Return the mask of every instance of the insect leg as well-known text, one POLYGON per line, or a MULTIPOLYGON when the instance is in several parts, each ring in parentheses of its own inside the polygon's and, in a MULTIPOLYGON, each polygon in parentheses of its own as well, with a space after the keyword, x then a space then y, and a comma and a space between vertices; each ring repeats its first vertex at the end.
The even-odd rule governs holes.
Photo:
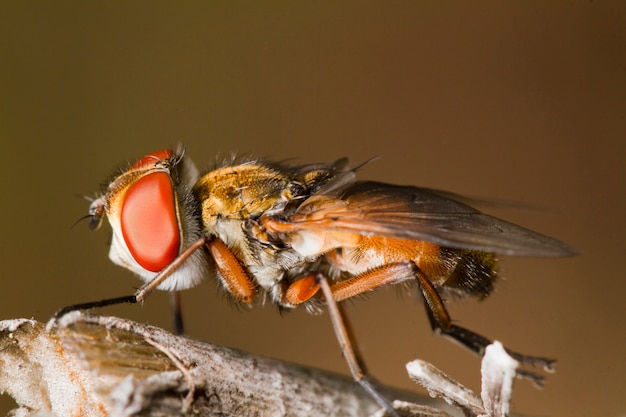
POLYGON ((72 305, 62 308, 53 315, 53 320, 57 319, 70 312, 80 310, 86 310, 113 305, 128 303, 132 304, 142 302, 181 265, 198 249, 207 244, 207 237, 203 236, 192 244, 184 251, 171 263, 151 280, 138 289, 134 294, 130 295, 89 302, 72 305))
MULTIPOLYGON (((451 319, 439 294, 430 281, 418 270, 415 275, 419 283, 420 289, 425 300, 425 305, 432 329, 436 332, 451 338, 475 353, 481 357, 484 355, 486 347, 492 343, 490 339, 465 328, 452 324, 451 319)), ((525 355, 506 349, 508 354, 518 361, 525 364, 542 366, 548 370, 552 370, 554 366, 555 360, 541 357, 537 357, 525 355)), ((542 387, 544 379, 543 377, 529 371, 518 369, 517 374, 521 377, 527 378, 537 385, 542 387)))
POLYGON ((184 323, 182 313, 181 292, 176 290, 170 293, 170 302, 172 313, 172 321, 175 334, 180 335, 184 334, 184 323))
POLYGON ((238 301, 246 303, 251 303, 256 295, 256 286, 237 258, 224 242, 217 238, 213 238, 207 242, 207 247, 216 264, 222 283, 226 288, 234 297, 238 301))
POLYGON ((414 278, 415 274, 412 262, 399 262, 372 269, 364 273, 343 281, 338 282, 331 287, 333 295, 336 301, 341 301, 364 293, 386 285, 396 284, 414 278))
POLYGON ((292 283, 283 291, 281 291, 281 304, 287 306, 295 306, 307 301, 317 294, 320 288, 320 284, 316 274, 311 274, 299 279, 292 283))
MULTIPOLYGON (((335 301, 339 302, 344 300, 378 288, 385 285, 389 285, 412 279, 414 279, 415 274, 411 263, 407 262, 399 262, 372 269, 364 273, 339 282, 331 286, 331 290, 335 301)), ((290 284, 283 293, 281 302, 287 305, 298 305, 310 299, 319 291, 320 287, 319 280, 316 274, 310 274, 290 284)))
POLYGON ((367 374, 365 368, 354 347, 347 327, 344 318, 326 278, 322 274, 318 274, 317 278, 326 301, 334 331, 339 343, 344 357, 347 363, 352 376, 362 387, 366 391, 374 398, 379 405, 385 409, 392 416, 399 417, 397 413, 391 404, 384 395, 379 392, 379 385, 376 380, 367 374))

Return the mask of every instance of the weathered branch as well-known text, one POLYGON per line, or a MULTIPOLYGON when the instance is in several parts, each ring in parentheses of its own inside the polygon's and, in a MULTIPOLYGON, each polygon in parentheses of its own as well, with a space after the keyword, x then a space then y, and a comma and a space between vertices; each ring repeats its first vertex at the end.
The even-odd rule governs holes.
MULTIPOLYGON (((260 416, 381 416, 386 415, 369 395, 350 379, 330 373, 257 356, 173 335, 159 328, 112 317, 94 316, 73 312, 46 327, 41 323, 23 319, 0 322, 0 390, 9 393, 21 407, 14 414, 25 417, 45 414, 55 416, 260 416)), ((487 367, 483 361, 483 381, 493 381, 483 387, 482 400, 427 363, 415 361, 407 366, 411 377, 458 408, 452 414, 500 416, 507 415, 515 363, 487 367)), ((399 416, 450 417, 449 412, 422 405, 395 401, 399 416)), ((411 399, 421 404, 432 403, 428 398, 415 396, 411 399)))
MULTIPOLYGON (((48 411, 57 416, 142 416, 216 415, 277 416, 281 415, 298 416, 365 416, 375 414, 380 408, 361 388, 350 379, 330 373, 256 356, 174 335, 158 328, 112 317, 90 316, 75 312, 65 316, 47 331, 43 324, 32 320, 15 320, 0 322, 0 389, 10 394, 21 407, 17 415, 28 416, 38 411, 48 411)), ((422 406, 418 415, 429 416, 450 415, 422 406)))

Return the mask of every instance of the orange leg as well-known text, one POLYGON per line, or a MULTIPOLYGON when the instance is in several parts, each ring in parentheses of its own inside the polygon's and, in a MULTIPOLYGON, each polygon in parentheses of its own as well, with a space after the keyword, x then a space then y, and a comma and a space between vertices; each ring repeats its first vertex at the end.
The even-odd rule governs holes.
POLYGON ((400 263, 393 263, 376 268, 354 277, 337 283, 331 286, 331 290, 334 298, 337 302, 350 298, 381 287, 387 285, 396 284, 408 280, 414 279, 416 274, 412 262, 402 262, 400 263))
POLYGON ((249 304, 252 302, 256 294, 256 287, 239 261, 229 248, 219 239, 215 238, 207 242, 206 245, 215 262, 217 268, 220 274, 222 283, 237 301, 249 304))
MULTIPOLYGON (((480 356, 484 355, 484 349, 493 342, 489 339, 463 327, 453 324, 449 314, 441 297, 435 287, 413 262, 403 262, 386 265, 372 270, 365 273, 329 286, 326 282, 326 278, 320 275, 314 276, 308 276, 292 284, 286 294, 294 287, 292 292, 301 295, 290 300, 296 304, 306 301, 315 295, 320 288, 319 283, 324 283, 327 288, 323 293, 329 308, 336 334, 355 380, 359 381, 370 392, 375 389, 362 380, 366 378, 365 372, 351 343, 340 312, 331 307, 338 302, 364 293, 386 285, 398 283, 411 279, 417 280, 421 293, 424 297, 426 310, 432 327, 435 332, 451 338, 480 356), (308 287, 308 291, 295 291, 295 287, 308 287)), ((507 349, 508 353, 520 362, 532 365, 538 365, 550 370, 554 365, 554 361, 546 358, 523 355, 507 349)), ((544 382, 542 377, 526 370, 518 369, 518 375, 529 379, 539 386, 544 382)))
POLYGON ((358 295, 385 285, 398 283, 408 279, 414 279, 416 273, 412 262, 404 262, 386 265, 369 271, 365 273, 340 282, 331 287, 328 283, 327 278, 321 274, 309 275, 291 284, 284 293, 282 303, 296 305, 306 301, 313 297, 321 290, 321 294, 326 301, 334 331, 353 378, 383 407, 387 410, 387 415, 398 416, 385 394, 381 393, 380 384, 368 374, 360 357, 355 347, 343 314, 339 306, 338 302, 358 295))
POLYGON ((287 306, 296 306, 312 298, 320 289, 320 284, 316 275, 309 275, 292 283, 283 293, 281 303, 287 306))
POLYGON ((352 376, 362 387, 366 391, 387 411, 386 415, 397 417, 399 416, 387 398, 385 394, 381 392, 380 384, 375 379, 368 375, 363 363, 358 354, 353 342, 344 317, 339 305, 338 305, 331 288, 326 278, 319 273, 316 278, 326 300, 333 328, 337 339, 352 376))
MULTIPOLYGON (((411 262, 403 262, 401 263, 395 263, 376 268, 354 277, 337 283, 331 286, 331 291, 333 295, 333 299, 337 302, 359 295, 386 285, 398 283, 407 280, 415 278, 415 272, 411 262)), ((317 294, 320 289, 319 279, 318 275, 312 274, 292 283, 286 290, 283 297, 283 303, 290 305, 297 305, 307 301, 317 294)))

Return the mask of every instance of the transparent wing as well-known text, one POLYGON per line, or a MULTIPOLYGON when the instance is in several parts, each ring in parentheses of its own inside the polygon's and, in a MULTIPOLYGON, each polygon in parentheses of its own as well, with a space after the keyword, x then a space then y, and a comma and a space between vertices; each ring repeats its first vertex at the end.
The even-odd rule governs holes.
POLYGON ((306 230, 312 232, 352 231, 358 233, 428 241, 447 247, 476 250, 516 256, 568 256, 576 254, 575 250, 555 239, 486 214, 451 198, 452 194, 410 186, 398 186, 374 182, 354 182, 346 181, 342 186, 323 189, 302 203, 297 210, 281 219, 282 230, 306 230))

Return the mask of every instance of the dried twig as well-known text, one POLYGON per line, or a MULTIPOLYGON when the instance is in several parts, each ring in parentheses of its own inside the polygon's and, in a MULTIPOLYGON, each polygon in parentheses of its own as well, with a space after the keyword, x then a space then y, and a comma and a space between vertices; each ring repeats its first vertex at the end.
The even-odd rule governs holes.
MULTIPOLYGON (((46 328, 42 323, 23 319, 0 322, 0 390, 9 393, 21 407, 14 414, 21 417, 46 416, 215 416, 383 416, 384 412, 369 395, 350 379, 330 373, 265 358, 173 335, 159 328, 112 317, 93 316, 74 311, 46 328)), ((413 403, 396 401, 394 405, 400 416, 445 417, 462 413, 469 416, 503 417, 507 414, 516 363, 503 351, 490 347, 483 363, 483 390, 481 399, 429 364, 418 360, 407 365, 411 377, 429 390, 457 407, 456 412, 413 403)), ((423 404, 433 403, 429 398, 414 396, 410 400, 423 404)))
POLYGON ((111 317, 93 316, 72 312, 46 330, 43 324, 30 320, 15 320, 0 322, 0 389, 10 394, 21 407, 17 415, 32 416, 38 411, 47 411, 56 416, 139 416, 143 415, 172 416, 188 415, 305 416, 362 416, 373 415, 380 408, 353 380, 338 375, 265 358, 173 335, 161 329, 111 317), (193 399, 188 395, 194 386, 193 399))

